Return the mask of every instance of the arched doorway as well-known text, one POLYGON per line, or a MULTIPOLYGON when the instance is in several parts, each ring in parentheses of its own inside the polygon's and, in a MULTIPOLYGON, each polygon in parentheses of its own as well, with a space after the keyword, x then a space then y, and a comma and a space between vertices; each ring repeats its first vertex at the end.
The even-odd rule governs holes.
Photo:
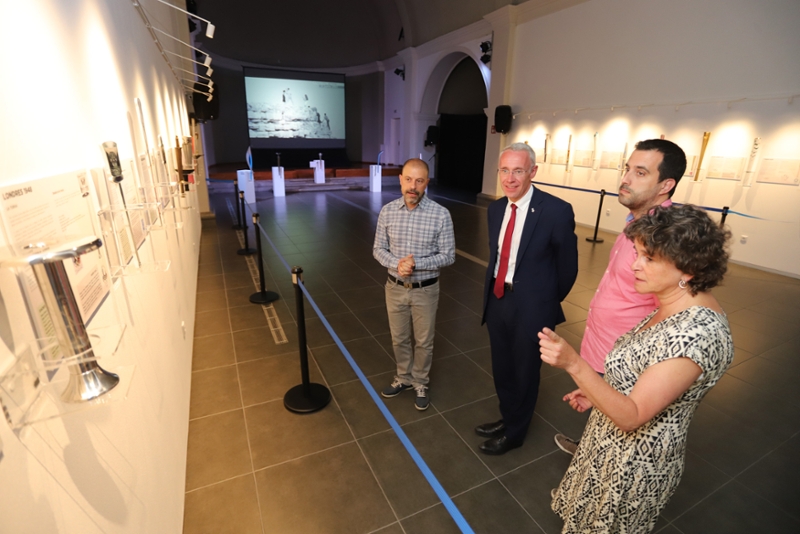
POLYGON ((488 105, 488 89, 491 71, 467 50, 451 52, 440 59, 431 73, 422 96, 419 116, 425 123, 439 127, 438 141, 434 149, 436 183, 477 193, 481 191, 483 157, 485 152, 486 132, 486 122, 485 109, 488 105), (483 123, 483 130, 479 131, 478 123, 483 123), (445 123, 442 131, 442 117, 445 123))
POLYGON ((436 154, 436 174, 438 184, 463 190, 473 193, 479 193, 482 188, 483 170, 487 125, 487 119, 484 109, 489 105, 482 75, 475 61, 470 57, 465 57, 457 63, 447 78, 440 96, 437 111, 439 115, 439 141, 436 154))

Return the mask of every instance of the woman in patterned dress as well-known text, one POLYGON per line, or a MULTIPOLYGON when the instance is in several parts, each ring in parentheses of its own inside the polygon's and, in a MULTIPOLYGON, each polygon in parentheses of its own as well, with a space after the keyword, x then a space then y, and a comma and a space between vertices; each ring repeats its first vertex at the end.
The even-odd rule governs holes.
POLYGON ((728 323, 720 305, 708 291, 720 282, 727 268, 726 244, 731 234, 714 223, 703 210, 687 205, 680 207, 658 208, 630 224, 624 232, 635 244, 637 258, 632 265, 637 292, 655 294, 661 306, 628 333, 619 338, 605 361, 605 374, 602 378, 561 338, 548 328, 539 334, 542 360, 569 373, 579 388, 563 397, 579 413, 593 408, 578 449, 552 500, 552 509, 565 521, 562 533, 649 533, 679 483, 682 474, 688 427, 695 410, 703 396, 721 378, 733 359, 733 345, 728 323))

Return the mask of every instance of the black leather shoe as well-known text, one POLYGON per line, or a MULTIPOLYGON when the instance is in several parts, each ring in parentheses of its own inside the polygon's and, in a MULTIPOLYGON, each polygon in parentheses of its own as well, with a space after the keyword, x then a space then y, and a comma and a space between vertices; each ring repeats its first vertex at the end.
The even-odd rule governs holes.
POLYGON ((486 438, 492 438, 501 436, 505 431, 505 425, 502 419, 498 421, 490 423, 482 424, 475 428, 475 433, 479 436, 486 438))
POLYGON ((480 449, 484 454, 493 455, 502 455, 511 450, 522 446, 524 440, 512 440, 504 436, 490 439, 480 445, 480 449))

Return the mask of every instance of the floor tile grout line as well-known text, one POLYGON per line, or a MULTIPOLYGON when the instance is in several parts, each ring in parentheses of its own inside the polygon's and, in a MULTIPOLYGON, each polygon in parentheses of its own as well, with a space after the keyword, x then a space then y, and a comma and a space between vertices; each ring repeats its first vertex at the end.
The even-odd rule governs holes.
MULTIPOLYGON (((374 479, 385 499, 395 518, 399 522, 399 518, 395 508, 388 496, 364 450, 344 412, 341 407, 335 394, 323 373, 315 356, 312 348, 309 352, 319 373, 329 392, 332 400, 335 404, 355 443, 358 448, 374 479)), ((405 528, 400 524, 401 531, 405 534, 405 528)))
MULTIPOLYGON (((381 491, 387 504, 392 511, 395 518, 399 523, 398 515, 391 501, 385 491, 372 465, 358 440, 352 427, 340 405, 336 396, 329 385, 325 376, 321 369, 312 349, 309 349, 310 355, 323 381, 331 394, 331 398, 335 404, 355 443, 358 448, 374 479, 381 491)), ((401 523, 400 526, 404 534, 406 532, 401 523)), ((316 451, 316 454, 324 451, 316 451)))
MULTIPOLYGON (((265 532, 265 528, 263 516, 263 510, 261 504, 261 498, 257 481, 255 477, 255 470, 251 440, 250 435, 250 431, 244 406, 243 392, 242 391, 240 370, 238 364, 236 366, 237 384, 239 391, 240 402, 242 406, 241 410, 245 428, 245 436, 247 443, 250 462, 251 473, 253 477, 256 500, 258 506, 259 518, 262 534, 265 532)), ((231 332, 233 336, 233 330, 230 315, 230 306, 227 310, 231 332)), ((236 346, 234 342, 232 346, 234 361, 237 361, 236 350, 236 346)), ((229 305, 227 290, 227 283, 223 277, 223 284, 226 289, 226 301, 229 305)), ((233 219, 232 207, 228 198, 229 213, 233 219)), ((237 240, 239 237, 238 232, 234 230, 237 240)), ((223 263, 223 275, 225 270, 223 263)))
MULTIPOLYGON (((437 485, 442 491, 447 499, 449 500, 449 496, 443 488, 441 488, 441 485, 431 471, 430 475, 434 478, 433 479, 436 485, 428 478, 428 477, 423 470, 423 475, 431 485, 431 486, 437 494, 440 493, 436 490, 436 486, 437 485)), ((452 502, 452 500, 450 500, 450 504, 455 508, 455 511, 451 511, 447 505, 443 502, 443 504, 452 517, 455 522, 456 520, 456 524, 459 524, 459 519, 455 516, 457 515, 461 517, 461 520, 465 522, 466 524, 466 520, 464 520, 462 515, 460 511, 452 502), (456 515, 452 515, 455 513, 456 515)), ((309 300, 312 305, 312 307, 315 307, 314 311, 318 314, 320 319, 323 323, 324 326, 327 322, 326 318, 325 320, 323 315, 316 307, 316 305, 312 299, 311 295, 305 287, 301 285, 302 289, 306 289, 305 290, 304 294, 309 300)), ((427 465, 419 454, 411 443, 409 438, 406 437, 406 439, 409 443, 409 444, 419 457, 424 466, 430 471, 430 468, 427 467, 427 465)), ((391 414, 387 406, 384 405, 386 410, 389 414, 390 418, 391 416, 393 421, 394 420, 397 425, 399 430, 402 432, 402 430, 400 426, 391 414)), ((340 349, 341 350, 346 350, 344 346, 344 342, 340 340, 339 340, 341 344, 340 349)), ((407 449, 412 458, 417 463, 413 455, 410 450, 407 449)), ((398 434, 398 438, 400 438, 401 442, 403 442, 403 438, 399 435, 398 434)), ((364 326, 358 318, 356 316, 356 320, 364 326)), ((334 330, 332 328, 328 323, 328 327, 330 327, 330 330, 334 330)), ((422 472, 422 467, 418 465, 418 467, 422 472)), ((440 499, 444 500, 440 495, 440 499)), ((358 368, 359 373, 360 372, 360 368, 358 368)), ((388 421, 390 424, 391 426, 391 421, 388 421)), ((353 363, 355 363, 355 360, 353 360, 353 363)), ((380 409, 380 406, 377 407, 380 409)), ((394 432, 397 434, 397 431, 394 432)), ((347 306, 346 302, 345 305, 347 306)), ((316 364, 316 359, 315 362, 316 364)), ((366 375, 365 378, 366 380, 366 375)), ((391 507, 391 502, 390 505, 391 507)))
MULTIPOLYGON (((783 510, 783 508, 774 503, 762 495, 749 488, 739 480, 736 479, 749 469, 757 464, 762 460, 772 454, 781 446, 785 444, 792 439, 800 435, 800 431, 794 434, 773 449, 766 453, 734 476, 727 475, 723 470, 722 473, 731 478, 722 484, 671 520, 670 523, 673 523, 701 504, 712 496, 720 491, 725 487, 733 483, 741 484, 747 489, 785 514, 799 522, 800 519, 783 510)), ((699 458, 719 470, 719 468, 702 457, 699 458)))
MULTIPOLYGON (((552 422, 551 424, 550 421, 545 419, 545 422, 550 425, 552 426, 552 422)), ((762 459, 763 459, 763 457, 756 461, 756 463, 762 459)), ((734 476, 737 477, 742 473, 740 473, 736 475, 734 476)), ((739 479, 736 480, 740 483, 741 483, 741 480, 739 479)), ((738 309, 743 309, 747 308, 743 306, 744 307, 740 308, 738 309)), ((705 458, 701 457, 704 460, 702 461, 706 461, 705 458)), ((387 430, 383 432, 388 432, 388 430, 387 430)), ((745 469, 749 469, 751 467, 749 467, 745 469)), ((725 476, 730 476, 726 474, 725 476)), ((757 355, 755 356, 759 356, 761 355, 757 355)))
POLYGON ((238 474, 225 479, 220 480, 215 482, 194 488, 190 490, 185 491, 186 495, 212 487, 240 478, 251 476, 255 474, 252 472, 246 472, 244 473, 238 474))

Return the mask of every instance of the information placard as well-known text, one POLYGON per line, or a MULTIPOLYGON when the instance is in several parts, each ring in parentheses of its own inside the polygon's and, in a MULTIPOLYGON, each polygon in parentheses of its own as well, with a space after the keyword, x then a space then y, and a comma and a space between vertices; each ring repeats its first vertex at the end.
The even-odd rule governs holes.
POLYGON ((794 159, 786 159, 764 158, 761 162, 757 176, 756 182, 786 185, 796 185, 800 184, 800 160, 794 159))
MULTIPOLYGON (((86 171, 80 170, 0 188, 0 212, 8 243, 20 246, 30 243, 59 241, 68 238, 96 235, 90 207, 85 193, 88 189, 86 171)), ((110 291, 109 281, 100 251, 85 254, 71 261, 65 261, 65 266, 85 323, 89 324, 95 313, 110 291)), ((25 276, 30 295, 39 294, 31 271, 25 276)), ((41 318, 46 317, 44 301, 33 304, 37 309, 33 312, 41 318)), ((46 325, 39 320, 40 334, 45 333, 46 325)))

